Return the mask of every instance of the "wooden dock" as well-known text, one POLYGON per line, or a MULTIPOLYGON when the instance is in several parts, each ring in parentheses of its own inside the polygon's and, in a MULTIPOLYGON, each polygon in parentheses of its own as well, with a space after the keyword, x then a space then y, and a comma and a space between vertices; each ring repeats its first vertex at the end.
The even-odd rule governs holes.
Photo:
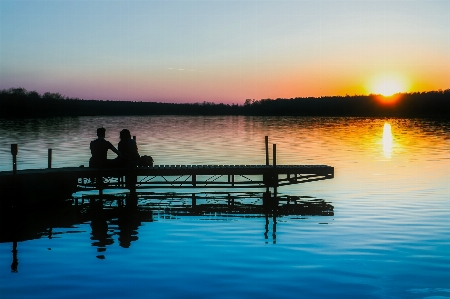
POLYGON ((106 189, 128 189, 132 190, 154 188, 267 188, 330 179, 334 177, 334 168, 326 165, 279 165, 275 166, 269 165, 156 165, 150 168, 142 168, 130 169, 126 168, 100 169, 81 167, 72 167, 7 171, 0 172, 0 196, 13 196, 19 194, 26 196, 31 196, 39 193, 57 196, 69 196, 76 191, 85 190, 97 190, 101 192, 106 189))
POLYGON ((273 144, 273 164, 269 166, 268 136, 265 140, 266 152, 266 165, 155 165, 151 167, 101 169, 83 167, 74 167, 52 168, 52 149, 48 149, 48 169, 17 170, 17 164, 18 144, 11 144, 11 152, 13 159, 13 170, 0 172, 0 203, 9 199, 14 200, 18 198, 70 198, 74 192, 81 191, 98 190, 101 195, 105 189, 129 189, 132 193, 139 189, 160 188, 164 189, 179 188, 267 188, 273 188, 276 194, 276 188, 281 186, 330 179, 334 177, 334 168, 326 165, 276 165, 276 144, 273 144))

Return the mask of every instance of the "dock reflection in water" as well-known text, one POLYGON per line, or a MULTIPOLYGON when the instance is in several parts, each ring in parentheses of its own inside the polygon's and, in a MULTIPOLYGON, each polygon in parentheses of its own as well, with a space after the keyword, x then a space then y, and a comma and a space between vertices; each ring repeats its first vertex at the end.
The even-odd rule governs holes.
POLYGON ((28 206, 14 207, 1 210, 0 225, 0 243, 12 242, 12 257, 11 272, 18 272, 18 242, 22 242, 46 237, 50 239, 61 234, 85 232, 77 230, 78 225, 90 223, 91 232, 90 237, 91 246, 97 247, 97 259, 104 259, 107 248, 115 243, 116 238, 121 248, 129 248, 133 242, 138 241, 138 229, 145 223, 155 222, 159 219, 177 219, 184 217, 196 216, 205 221, 211 220, 256 217, 265 217, 264 238, 268 244, 271 229, 272 243, 276 244, 276 232, 277 218, 289 216, 334 216, 333 206, 323 200, 306 196, 282 196, 267 198, 259 192, 237 193, 196 193, 192 194, 174 193, 160 193, 149 192, 133 194, 111 194, 100 197, 96 195, 88 195, 61 202, 50 206, 32 207, 28 206), (59 227, 58 233, 52 231, 59 227), (66 228, 66 233, 59 229, 66 228))

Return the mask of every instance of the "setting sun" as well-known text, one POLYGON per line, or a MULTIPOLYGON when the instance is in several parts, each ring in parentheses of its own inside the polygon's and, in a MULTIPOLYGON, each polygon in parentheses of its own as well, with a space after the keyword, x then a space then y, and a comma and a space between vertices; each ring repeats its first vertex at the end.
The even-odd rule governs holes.
POLYGON ((397 93, 402 92, 407 92, 404 80, 394 76, 384 76, 386 77, 381 77, 373 81, 371 89, 371 93, 378 94, 385 96, 390 96, 397 93))

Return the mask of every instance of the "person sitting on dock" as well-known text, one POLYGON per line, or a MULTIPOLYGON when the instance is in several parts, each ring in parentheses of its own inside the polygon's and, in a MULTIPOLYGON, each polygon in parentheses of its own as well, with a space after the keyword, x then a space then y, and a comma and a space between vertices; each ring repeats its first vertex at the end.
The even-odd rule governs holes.
POLYGON ((131 138, 131 132, 127 129, 123 129, 120 133, 120 141, 118 144, 118 149, 122 155, 119 159, 121 166, 133 167, 137 167, 139 165, 140 157, 138 150, 137 144, 135 140, 131 138))
POLYGON ((117 163, 115 159, 111 160, 107 160, 107 153, 109 149, 116 153, 119 157, 123 156, 121 154, 109 141, 105 140, 106 129, 102 127, 97 129, 97 134, 98 138, 90 142, 90 148, 92 156, 89 161, 89 167, 100 168, 108 168, 115 167, 117 163))

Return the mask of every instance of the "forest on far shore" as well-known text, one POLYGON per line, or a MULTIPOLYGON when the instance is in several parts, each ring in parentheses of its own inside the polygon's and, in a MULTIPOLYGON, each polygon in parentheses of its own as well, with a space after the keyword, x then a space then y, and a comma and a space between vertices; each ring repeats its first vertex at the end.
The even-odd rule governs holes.
POLYGON ((244 115, 267 116, 356 116, 379 117, 450 117, 450 89, 436 91, 405 93, 401 93, 388 97, 377 95, 334 96, 263 99, 258 100, 248 99, 241 105, 208 102, 194 103, 175 103, 85 100, 65 97, 58 93, 47 92, 42 95, 35 91, 28 91, 23 88, 12 88, 0 90, 0 117, 7 118, 51 117, 72 116, 98 116, 129 115, 244 115))

